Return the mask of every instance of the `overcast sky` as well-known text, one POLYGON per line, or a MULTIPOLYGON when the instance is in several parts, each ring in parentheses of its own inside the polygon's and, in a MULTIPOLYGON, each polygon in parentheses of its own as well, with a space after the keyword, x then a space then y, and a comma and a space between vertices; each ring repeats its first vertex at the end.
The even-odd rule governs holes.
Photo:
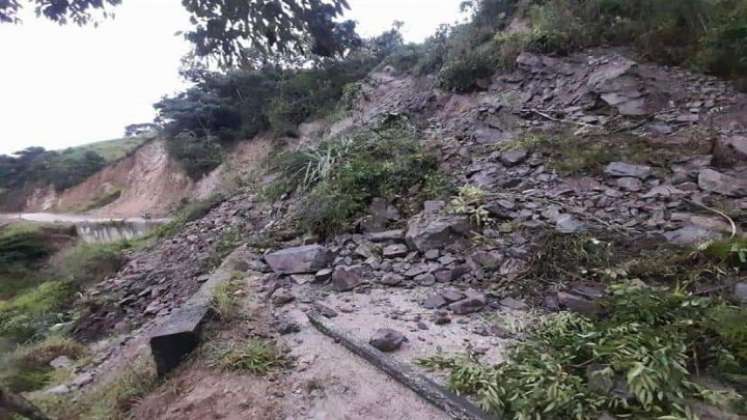
MULTIPOLYGON (((116 10, 116 18, 95 27, 59 26, 42 19, 37 19, 27 9, 22 25, 0 24, 0 153, 10 153, 33 145, 54 149, 120 137, 126 124, 150 121, 155 117, 152 104, 165 94, 174 93, 185 86, 178 74, 180 59, 189 49, 189 45, 174 33, 189 28, 188 18, 179 0, 126 0, 116 10)), ((349 0, 352 9, 348 17, 358 21, 360 33, 366 36, 375 35, 391 27, 393 20, 405 21, 404 34, 408 41, 420 41, 434 32, 439 23, 453 23, 458 17, 458 6, 461 0, 349 0)))

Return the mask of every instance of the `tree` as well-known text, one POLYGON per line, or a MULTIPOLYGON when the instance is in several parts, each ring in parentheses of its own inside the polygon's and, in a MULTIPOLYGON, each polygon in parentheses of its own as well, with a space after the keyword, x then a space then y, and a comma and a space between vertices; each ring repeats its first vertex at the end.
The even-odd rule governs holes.
MULTIPOLYGON (((361 41, 355 31, 355 23, 349 20, 341 22, 336 21, 349 7, 347 0, 182 0, 182 4, 190 14, 190 21, 194 26, 192 30, 184 34, 185 38, 193 43, 196 57, 215 57, 223 64, 229 65, 241 60, 243 52, 251 48, 270 53, 311 53, 326 57, 338 56, 359 45, 361 41)), ((112 16, 112 8, 120 4, 123 0, 0 0, 0 22, 20 23, 18 14, 24 4, 34 6, 37 14, 60 24, 71 22, 80 25, 97 22, 99 17, 106 18, 112 16)))

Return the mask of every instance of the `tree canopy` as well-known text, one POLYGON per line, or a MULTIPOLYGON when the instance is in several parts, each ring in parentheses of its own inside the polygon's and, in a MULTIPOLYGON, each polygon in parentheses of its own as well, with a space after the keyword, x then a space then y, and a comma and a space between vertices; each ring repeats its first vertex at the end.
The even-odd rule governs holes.
MULTIPOLYGON (((196 56, 218 58, 223 64, 232 64, 240 60, 245 50, 254 49, 269 53, 311 53, 325 57, 341 55, 361 42, 355 31, 355 23, 351 21, 337 21, 349 7, 347 0, 182 0, 182 4, 189 13, 193 28, 184 34, 185 38, 193 43, 196 56)), ((121 4, 123 0, 0 0, 0 23, 20 23, 19 12, 24 7, 34 7, 37 15, 61 24, 70 22, 80 25, 95 23, 100 19, 112 16, 113 8, 121 4)))

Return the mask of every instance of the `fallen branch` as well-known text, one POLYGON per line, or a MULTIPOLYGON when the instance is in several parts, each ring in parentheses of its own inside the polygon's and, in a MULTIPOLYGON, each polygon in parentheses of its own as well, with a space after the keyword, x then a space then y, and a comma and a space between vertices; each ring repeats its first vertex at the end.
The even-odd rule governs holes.
POLYGON ((684 201, 708 211, 712 212, 720 216, 726 220, 730 224, 731 232, 730 239, 735 237, 737 233, 737 228, 736 224, 732 218, 725 213, 721 211, 704 205, 688 199, 685 199, 684 201))
POLYGON ((402 364, 346 332, 337 329, 319 314, 315 312, 307 313, 310 323, 322 333, 332 338, 357 355, 373 365, 432 404, 441 409, 454 419, 467 420, 495 420, 496 417, 489 416, 469 401, 447 390, 440 385, 417 373, 409 366, 402 364))

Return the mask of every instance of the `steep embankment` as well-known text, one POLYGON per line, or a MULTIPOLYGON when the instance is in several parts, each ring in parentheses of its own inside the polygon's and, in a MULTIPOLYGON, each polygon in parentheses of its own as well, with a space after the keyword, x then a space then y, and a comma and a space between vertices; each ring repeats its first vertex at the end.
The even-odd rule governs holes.
POLYGON ((201 199, 228 188, 236 181, 238 176, 256 168, 270 151, 271 139, 261 137, 250 141, 240 142, 229 155, 224 163, 202 179, 196 182, 189 177, 176 161, 169 156, 164 140, 159 139, 148 142, 129 155, 104 168, 78 185, 58 193, 52 187, 36 188, 26 201, 24 212, 85 212, 104 217, 135 217, 144 215, 165 216, 185 199, 201 199))

